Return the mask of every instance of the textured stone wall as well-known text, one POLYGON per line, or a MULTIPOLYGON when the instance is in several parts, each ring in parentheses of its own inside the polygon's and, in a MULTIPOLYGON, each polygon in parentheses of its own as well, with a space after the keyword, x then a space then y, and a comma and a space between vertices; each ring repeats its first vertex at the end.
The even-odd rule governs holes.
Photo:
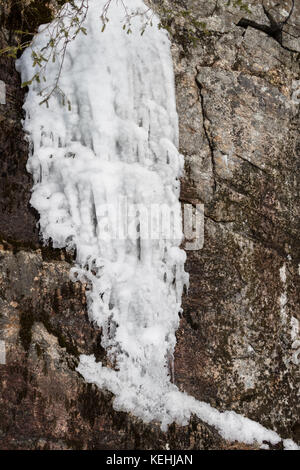
POLYGON ((191 20, 180 18, 170 27, 174 35, 173 53, 176 73, 177 101, 180 122, 181 152, 185 155, 186 175, 183 181, 181 199, 185 202, 205 204, 205 245, 200 252, 188 252, 187 270, 190 274, 191 287, 184 301, 184 313, 178 337, 175 372, 176 381, 184 389, 199 399, 204 399, 221 409, 233 409, 296 440, 300 438, 299 405, 299 322, 300 263, 299 222, 299 160, 300 156, 299 109, 295 90, 300 88, 300 66, 300 6, 297 2, 288 23, 282 25, 283 32, 278 40, 270 36, 270 21, 283 22, 290 12, 291 2, 265 2, 252 2, 251 15, 238 8, 221 8, 226 2, 189 1, 177 3, 198 14, 197 20, 206 23, 207 34, 196 32, 195 47, 185 43, 191 20))
MULTIPOLYGON (((300 318, 299 270, 300 256, 299 202, 300 114, 295 92, 300 75, 300 5, 296 2, 294 12, 285 24, 292 1, 264 1, 252 1, 251 14, 237 8, 225 6, 226 1, 151 1, 152 5, 164 17, 164 8, 172 7, 173 15, 166 20, 172 39, 180 130, 180 148, 185 157, 186 171, 182 184, 182 202, 205 203, 205 243, 202 251, 189 251, 186 268, 190 275, 190 288, 185 300, 175 359, 175 381, 180 388, 222 410, 235 410, 299 442, 299 331, 297 336, 297 322, 300 318), (185 17, 180 13, 187 10, 192 13, 185 17)), ((171 448, 184 449, 245 448, 240 444, 225 443, 214 429, 193 418, 188 427, 171 426, 168 433, 162 433, 157 425, 145 425, 133 417, 113 410, 111 395, 85 383, 75 369, 79 353, 94 353, 105 362, 105 354, 100 345, 101 332, 92 327, 87 317, 84 286, 72 283, 67 276, 73 259, 65 252, 41 246, 38 236, 37 217, 29 205, 31 180, 25 169, 28 149, 21 126, 23 93, 12 59, 0 56, 0 78, 6 85, 6 104, 0 104, 0 339, 5 341, 7 364, 0 364, 0 449, 15 448, 162 449, 168 444, 171 448)), ((5 34, 0 36, 0 48, 14 41, 10 12, 4 11, 5 34)), ((41 9, 41 14, 49 16, 49 11, 41 9)))

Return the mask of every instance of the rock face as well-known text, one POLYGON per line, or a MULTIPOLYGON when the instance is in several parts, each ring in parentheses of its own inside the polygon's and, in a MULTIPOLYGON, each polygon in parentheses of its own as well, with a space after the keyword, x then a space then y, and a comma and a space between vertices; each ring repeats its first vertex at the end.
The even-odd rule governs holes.
MULTIPOLYGON (((184 308, 175 356, 175 381, 179 388, 221 410, 234 410, 300 443, 299 401, 300 237, 299 217, 300 101, 300 37, 300 6, 297 1, 290 17, 291 1, 257 1, 247 2, 251 11, 222 2, 202 0, 178 1, 154 1, 150 3, 161 16, 172 37, 180 131, 180 149, 186 160, 186 173, 182 181, 182 203, 205 203, 205 240, 203 250, 188 251, 186 269, 190 274, 190 290, 183 300, 184 308)), ((0 79, 6 83, 6 104, 0 104, 0 182, 0 340, 5 340, 7 361, 0 366, 0 448, 5 449, 116 449, 162 449, 168 444, 171 449, 226 449, 233 445, 224 441, 214 429, 193 418, 188 427, 171 426, 168 433, 162 433, 157 425, 145 425, 133 417, 113 410, 111 395, 85 383, 75 369, 79 353, 95 354, 105 362, 105 354, 100 345, 101 333, 92 326, 87 318, 84 286, 70 282, 68 273, 73 259, 64 252, 41 246, 38 238, 37 217, 29 205, 31 182, 25 168, 28 152, 21 125, 23 93, 12 59, 1 56, 0 79)), ((13 43, 8 9, 2 14, 8 43, 13 43)), ((2 48, 8 44, 1 35, 2 48)), ((41 8, 44 17, 50 14, 41 8)))

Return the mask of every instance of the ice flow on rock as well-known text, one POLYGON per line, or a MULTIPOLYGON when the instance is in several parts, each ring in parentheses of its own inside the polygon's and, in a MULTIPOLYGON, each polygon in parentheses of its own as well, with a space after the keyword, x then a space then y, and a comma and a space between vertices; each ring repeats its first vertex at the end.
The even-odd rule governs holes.
MULTIPOLYGON (((226 439, 250 442, 266 440, 276 444, 281 437, 256 423, 233 412, 222 413, 180 391, 170 380, 170 366, 176 341, 175 333, 178 326, 182 292, 189 279, 184 270, 185 254, 179 247, 182 235, 178 180, 183 168, 183 158, 178 152, 178 120, 176 110, 173 69, 167 32, 158 28, 158 19, 153 17, 153 25, 141 36, 145 15, 137 15, 131 22, 132 35, 122 29, 125 14, 121 2, 112 0, 107 28, 102 34, 100 16, 106 0, 90 0, 85 24, 87 35, 79 34, 68 46, 60 77, 59 85, 71 103, 71 111, 61 104, 61 94, 53 92, 48 107, 39 105, 44 82, 30 84, 24 107, 26 114, 24 128, 29 136, 31 148, 28 164, 34 182, 31 203, 40 214, 40 231, 44 241, 52 240, 54 247, 74 249, 76 253, 76 266, 72 271, 73 279, 89 283, 87 294, 89 318, 102 328, 102 342, 113 368, 105 367, 92 356, 81 356, 78 370, 87 381, 112 391, 115 396, 114 407, 119 410, 128 411, 148 422, 159 421, 164 430, 173 420, 182 425, 187 424, 192 412, 216 428, 226 439), (166 208, 171 215, 169 224, 159 224, 159 236, 149 238, 136 230, 153 206, 166 208), (128 211, 120 208, 120 200, 129 207, 138 205, 138 209, 128 221, 128 211), (114 231, 116 219, 122 236, 114 231), (170 236, 170 225, 175 236, 170 236)), ((30 47, 16 64, 24 82, 30 80, 34 74, 30 47)), ((58 54, 57 61, 47 63, 47 87, 55 83, 62 59, 58 54)), ((34 38, 32 48, 40 51, 50 39, 46 28, 34 38)), ((141 13, 148 10, 141 0, 125 0, 129 14, 137 9, 141 13)), ((286 446, 295 445, 290 440, 286 446)))
MULTIPOLYGON (((61 96, 54 92, 49 102, 49 108, 39 105, 41 98, 38 94, 46 84, 35 83, 31 86, 25 104, 26 115, 25 128, 32 138, 32 151, 27 166, 35 179, 31 203, 40 213, 40 229, 44 241, 52 239, 54 247, 76 248, 76 267, 72 276, 90 283, 90 289, 87 294, 89 318, 103 330, 102 343, 115 370, 105 368, 92 357, 82 357, 78 370, 89 380, 91 371, 95 382, 115 392, 115 408, 134 411, 145 420, 164 420, 166 393, 177 388, 170 383, 170 373, 183 286, 188 281, 184 269, 185 253, 179 247, 182 236, 179 196, 179 179, 183 166, 183 158, 178 152, 178 126, 175 99, 173 70, 169 42, 166 32, 158 28, 158 20, 140 36, 146 19, 145 15, 137 15, 132 21, 130 35, 123 30, 124 10, 119 2, 113 1, 109 11, 110 22, 102 34, 100 16, 105 1, 91 1, 85 25, 88 35, 81 34, 68 46, 59 84, 71 103, 71 111, 61 105, 61 96), (109 231, 118 216, 123 229, 127 223, 137 225, 141 216, 162 205, 168 208, 176 238, 170 236, 170 226, 160 228, 159 236, 154 239, 146 235, 137 237, 135 230, 128 230, 128 235, 121 237, 109 231), (132 221, 125 220, 126 216, 119 207, 121 198, 127 206, 139 206, 132 221), (104 220, 108 222, 108 232, 103 236, 104 220)), ((24 81, 31 78, 32 72, 31 50, 27 49, 19 64, 24 81)), ((59 57, 56 62, 47 64, 47 86, 55 81, 60 65, 59 57)), ((145 12, 147 9, 141 0, 129 0, 126 5, 133 11, 145 12)), ((36 36, 33 47, 40 50, 47 42, 47 32, 36 36)))

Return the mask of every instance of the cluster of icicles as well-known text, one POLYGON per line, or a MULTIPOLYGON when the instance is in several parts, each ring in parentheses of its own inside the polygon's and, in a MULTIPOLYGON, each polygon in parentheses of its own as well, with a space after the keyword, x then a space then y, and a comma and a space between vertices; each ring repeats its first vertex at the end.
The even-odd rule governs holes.
MULTIPOLYGON (((124 11, 120 1, 113 0, 109 12, 110 19, 105 32, 101 32, 100 15, 106 1, 90 0, 85 26, 88 35, 80 34, 69 44, 60 76, 60 87, 71 102, 71 109, 61 105, 61 94, 53 92, 48 107, 39 104, 44 83, 34 82, 29 88, 24 107, 26 114, 24 128, 30 137, 31 147, 28 166, 34 181, 31 203, 40 214, 40 230, 44 241, 52 240, 54 247, 76 250, 76 265, 72 271, 73 280, 86 282, 90 287, 87 293, 89 319, 102 328, 102 343, 112 367, 105 367, 92 356, 81 356, 78 370, 87 381, 114 392, 114 409, 131 412, 145 422, 158 421, 164 430, 173 421, 185 426, 193 413, 217 428, 225 438, 247 442, 267 440, 274 443, 281 439, 277 434, 233 412, 222 413, 180 391, 171 380, 171 369, 183 289, 188 282, 188 275, 184 272, 185 252, 179 248, 182 236, 179 181, 183 168, 183 158, 178 151, 178 119, 176 109, 173 68, 169 40, 165 31, 159 29, 157 17, 152 18, 153 25, 141 35, 147 9, 141 0, 125 1, 129 12, 140 12, 131 21, 131 35, 123 31, 124 11), (147 209, 154 205, 167 205, 173 215, 173 229, 177 236, 172 238, 161 228, 159 238, 135 236, 116 237, 112 232, 112 221, 117 219, 123 229, 126 224, 126 211, 120 211, 120 197, 130 205, 139 205, 147 209), (106 219, 106 237, 102 236, 104 212, 106 219)), ((29 80, 33 73, 30 47, 16 64, 24 82, 29 80)), ((47 64, 47 85, 55 82, 60 66, 59 59, 47 64)), ((41 31, 34 39, 32 49, 41 50, 49 40, 49 31, 41 31)), ((134 224, 140 224, 138 210, 134 224)))

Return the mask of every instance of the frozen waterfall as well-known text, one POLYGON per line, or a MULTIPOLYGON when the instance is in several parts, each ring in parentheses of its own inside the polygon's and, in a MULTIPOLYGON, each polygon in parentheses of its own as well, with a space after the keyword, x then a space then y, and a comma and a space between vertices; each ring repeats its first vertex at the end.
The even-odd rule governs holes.
MULTIPOLYGON (((41 98, 39 94, 46 84, 35 82, 30 85, 24 107, 26 114, 24 129, 30 135, 31 149, 28 164, 34 183, 31 203, 40 214, 40 232, 45 243, 51 238, 54 247, 73 249, 76 253, 76 265, 72 270, 72 280, 87 282, 89 286, 87 293, 89 319, 102 328, 102 346, 106 349, 111 368, 105 367, 92 356, 81 356, 78 370, 87 381, 114 392, 114 409, 131 412, 146 422, 159 421, 164 429, 174 421, 182 425, 187 424, 192 413, 218 428, 224 438, 248 442, 268 440, 274 443, 281 439, 277 434, 233 412, 222 413, 180 391, 171 380, 170 364, 173 357, 184 285, 188 283, 188 275, 184 272, 185 252, 179 247, 182 240, 181 211, 179 200, 179 179, 183 169, 183 158, 178 151, 178 130, 172 61, 167 33, 158 27, 158 20, 154 16, 153 27, 148 27, 142 37, 140 32, 146 16, 138 15, 131 20, 131 35, 123 31, 124 11, 119 1, 113 1, 109 13, 110 21, 102 34, 100 16, 105 0, 90 0, 88 15, 85 21, 87 35, 80 34, 69 44, 60 76, 60 86, 71 103, 71 110, 61 104, 61 96, 53 92, 48 107, 39 105, 41 98), (161 223, 162 215, 150 218, 150 225, 156 227, 158 236, 152 237, 140 230, 154 207, 163 207, 171 214, 168 225, 161 223)), ((33 75, 31 51, 29 47, 17 64, 25 82, 33 75)), ((60 57, 47 64, 47 85, 55 82, 60 66, 60 57)), ((47 30, 35 36, 32 47, 39 51, 48 43, 47 30)), ((146 8, 141 0, 126 0, 128 10, 145 12, 146 8)))

